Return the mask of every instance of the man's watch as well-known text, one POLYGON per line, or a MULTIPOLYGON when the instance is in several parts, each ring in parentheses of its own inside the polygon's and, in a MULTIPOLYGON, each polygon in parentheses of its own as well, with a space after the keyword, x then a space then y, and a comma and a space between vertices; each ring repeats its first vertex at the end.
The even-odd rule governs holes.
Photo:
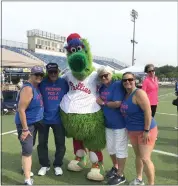
POLYGON ((144 128, 144 132, 148 133, 150 131, 145 129, 144 128))

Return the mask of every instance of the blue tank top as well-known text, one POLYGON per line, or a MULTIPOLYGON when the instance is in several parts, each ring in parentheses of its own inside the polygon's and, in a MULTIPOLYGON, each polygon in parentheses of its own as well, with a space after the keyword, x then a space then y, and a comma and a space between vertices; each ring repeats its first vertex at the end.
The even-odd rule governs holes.
MULTIPOLYGON (((124 117, 126 123, 126 127, 128 131, 144 131, 145 122, 144 121, 144 113, 142 109, 141 109, 139 105, 134 104, 132 101, 132 99, 134 95, 138 89, 137 89, 126 99, 124 99, 120 107, 120 110, 122 114, 124 117)), ((150 129, 154 128, 156 126, 156 122, 153 117, 151 121, 150 129)))
MULTIPOLYGON (((29 83, 27 83, 29 82, 25 83, 20 91, 18 96, 17 99, 17 105, 18 105, 20 98, 20 93, 23 88, 27 86, 31 87, 33 92, 33 97, 28 107, 25 112, 26 114, 27 125, 29 125, 39 121, 43 119, 43 114, 44 110, 42 98, 41 94, 38 88, 36 88, 29 83)), ((16 125, 22 124, 21 123, 18 110, 17 111, 15 117, 15 121, 16 125)))

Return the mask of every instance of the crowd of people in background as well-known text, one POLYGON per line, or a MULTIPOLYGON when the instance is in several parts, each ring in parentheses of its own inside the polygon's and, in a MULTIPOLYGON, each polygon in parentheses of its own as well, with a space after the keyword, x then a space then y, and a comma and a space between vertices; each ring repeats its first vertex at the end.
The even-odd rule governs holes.
MULTIPOLYGON (((131 72, 124 73, 121 80, 114 81, 112 77, 113 75, 112 71, 106 67, 100 67, 97 71, 99 82, 100 80, 99 97, 95 100, 101 107, 103 111, 105 119, 106 142, 106 146, 112 162, 111 169, 107 172, 106 177, 109 185, 114 185, 126 182, 126 175, 124 173, 126 161, 128 157, 128 140, 131 143, 135 154, 135 158, 136 178, 129 184, 134 185, 144 185, 142 174, 145 172, 149 185, 155 185, 155 170, 154 165, 151 159, 151 155, 154 148, 158 132, 157 123, 154 119, 158 102, 158 80, 155 74, 155 69, 153 64, 149 64, 145 66, 145 72, 147 75, 143 82, 143 85, 141 89, 136 87, 136 76, 131 72)), ((15 117, 15 121, 22 150, 22 168, 24 173, 26 185, 33 185, 33 173, 31 173, 33 144, 35 144, 36 134, 38 131, 38 144, 37 148, 40 167, 37 175, 44 176, 50 169, 50 163, 48 155, 48 145, 49 129, 52 128, 56 146, 55 157, 53 164, 55 175, 58 176, 63 174, 62 166, 64 156, 66 151, 65 142, 65 130, 62 124, 59 113, 60 107, 60 102, 62 98, 68 91, 69 87, 65 80, 59 76, 60 71, 56 63, 49 63, 46 67, 47 74, 44 78, 44 73, 42 68, 37 66, 33 67, 30 74, 29 79, 21 88, 18 97, 17 111, 15 117)), ((176 94, 178 97, 178 82, 176 85, 176 94)))

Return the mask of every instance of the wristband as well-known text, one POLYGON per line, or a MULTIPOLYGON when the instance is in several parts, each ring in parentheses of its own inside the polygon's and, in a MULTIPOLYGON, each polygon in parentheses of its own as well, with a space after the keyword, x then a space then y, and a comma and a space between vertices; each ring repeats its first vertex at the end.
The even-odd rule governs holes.
POLYGON ((148 133, 150 131, 145 129, 144 128, 144 132, 148 133))
POLYGON ((22 129, 22 132, 26 132, 30 130, 28 129, 22 129))

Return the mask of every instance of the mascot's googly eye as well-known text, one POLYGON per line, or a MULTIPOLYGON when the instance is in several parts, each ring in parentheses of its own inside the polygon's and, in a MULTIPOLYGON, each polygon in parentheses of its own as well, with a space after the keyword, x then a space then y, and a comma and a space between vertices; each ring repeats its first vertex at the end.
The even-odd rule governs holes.
POLYGON ((82 51, 82 46, 78 46, 77 49, 77 51, 82 51))
POLYGON ((71 47, 71 49, 70 49, 72 53, 75 53, 76 52, 76 48, 75 47, 71 47))

